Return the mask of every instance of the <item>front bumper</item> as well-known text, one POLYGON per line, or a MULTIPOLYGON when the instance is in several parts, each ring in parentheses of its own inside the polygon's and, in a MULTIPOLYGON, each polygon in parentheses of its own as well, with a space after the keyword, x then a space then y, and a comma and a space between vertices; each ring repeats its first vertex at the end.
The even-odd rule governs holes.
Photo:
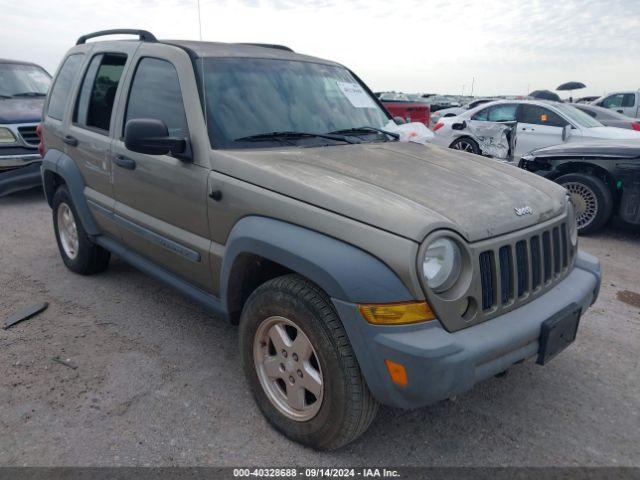
POLYGON ((36 187, 42 185, 42 179, 40 169, 42 161, 38 160, 10 170, 0 171, 0 197, 19 191, 36 187))
POLYGON ((515 363, 537 354, 542 323, 571 304, 579 305, 582 315, 595 301, 599 292, 601 273, 598 260, 589 254, 579 252, 572 272, 548 292, 515 310, 477 325, 451 333, 445 330, 438 321, 403 327, 382 327, 369 324, 361 317, 356 305, 334 299, 334 303, 342 320, 372 394, 382 403, 401 408, 414 408, 427 405, 467 391, 476 383, 503 371, 515 363), (384 362, 386 358, 406 366, 408 384, 403 387, 392 383, 384 362))

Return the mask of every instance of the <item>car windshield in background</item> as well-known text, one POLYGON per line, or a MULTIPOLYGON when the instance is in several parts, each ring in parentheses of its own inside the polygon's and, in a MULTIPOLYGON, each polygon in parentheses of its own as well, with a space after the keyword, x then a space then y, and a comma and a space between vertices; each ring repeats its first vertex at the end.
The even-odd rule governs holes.
POLYGON ((51 78, 48 73, 39 67, 32 65, 5 63, 0 63, 0 97, 41 96, 45 96, 51 82, 51 78))
MULTIPOLYGON (((298 61, 248 58, 204 58, 196 64, 203 69, 204 94, 209 132, 212 146, 219 148, 250 148, 287 145, 327 145, 342 141, 325 137, 328 133, 368 127, 383 129, 389 122, 389 117, 346 68, 318 63, 298 61), (281 134, 274 135, 275 132, 286 132, 286 143, 281 134), (300 132, 298 137, 292 132, 300 132)), ((362 141, 388 141, 388 136, 374 130, 362 130, 356 134, 362 141)))
POLYGON ((554 107, 559 111, 566 117, 571 121, 582 127, 588 128, 597 127, 601 127, 604 125, 586 113, 570 105, 559 103, 554 103, 554 107))

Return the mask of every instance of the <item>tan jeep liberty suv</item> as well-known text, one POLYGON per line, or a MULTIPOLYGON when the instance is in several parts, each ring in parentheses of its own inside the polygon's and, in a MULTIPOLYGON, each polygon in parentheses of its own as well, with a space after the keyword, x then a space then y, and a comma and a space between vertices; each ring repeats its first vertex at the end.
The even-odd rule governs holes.
POLYGON ((239 349, 248 384, 261 411, 276 428, 295 441, 320 449, 337 448, 357 438, 370 425, 380 403, 403 408, 423 406, 469 390, 476 383, 531 357, 542 365, 574 340, 581 314, 597 299, 601 271, 597 259, 578 250, 574 211, 564 188, 536 175, 482 157, 431 146, 400 142, 389 130, 392 119, 364 83, 351 71, 337 63, 298 54, 283 46, 159 40, 142 30, 113 30, 82 36, 62 61, 45 104, 42 137, 46 151, 41 171, 60 253, 68 268, 83 275, 106 270, 111 253, 170 285, 219 317, 239 325, 239 349), (86 42, 92 37, 129 32, 138 39, 86 42))

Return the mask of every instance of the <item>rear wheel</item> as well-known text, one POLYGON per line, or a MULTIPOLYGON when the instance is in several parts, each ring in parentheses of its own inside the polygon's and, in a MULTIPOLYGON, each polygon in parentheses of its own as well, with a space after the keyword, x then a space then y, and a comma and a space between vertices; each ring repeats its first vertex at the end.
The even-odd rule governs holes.
POLYGON ((85 275, 101 272, 107 268, 110 260, 110 252, 91 242, 80 221, 66 185, 62 185, 56 191, 53 198, 52 207, 54 230, 61 257, 66 266, 74 272, 85 275))
POLYGON ((479 155, 481 152, 478 143, 474 140, 470 138, 466 137, 462 137, 455 140, 450 146, 450 148, 467 152, 477 154, 479 155))
POLYGON ((334 449, 351 442, 366 430, 375 416, 378 404, 371 395, 360 370, 344 329, 327 295, 314 284, 297 275, 286 275, 266 282, 253 292, 244 307, 240 323, 240 346, 243 369, 258 406, 271 424, 282 433, 293 440, 314 448, 326 450, 334 449))
POLYGON ((596 177, 588 174, 580 173, 570 173, 557 178, 556 181, 567 189, 575 209, 576 217, 576 221, 579 233, 586 234, 597 230, 606 224, 611 216, 613 205, 613 199, 611 191, 603 181, 596 177))

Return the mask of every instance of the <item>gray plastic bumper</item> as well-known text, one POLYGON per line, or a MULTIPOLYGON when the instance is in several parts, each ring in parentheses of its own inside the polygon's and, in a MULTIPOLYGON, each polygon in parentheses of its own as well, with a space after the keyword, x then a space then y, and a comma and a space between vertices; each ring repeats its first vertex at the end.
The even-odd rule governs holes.
POLYGON ((19 191, 37 187, 42 185, 42 179, 40 170, 41 162, 37 161, 29 164, 28 165, 0 173, 0 197, 19 191))
POLYGON ((333 299, 334 303, 342 319, 369 387, 375 397, 384 404, 404 408, 414 408, 430 404, 467 391, 476 383, 503 371, 515 363, 536 355, 542 323, 571 304, 579 305, 582 315, 595 301, 599 292, 601 272, 598 260, 587 253, 579 252, 574 270, 550 291, 517 309, 477 325, 451 333, 445 330, 437 320, 418 325, 399 327, 384 327, 368 324, 361 316, 356 305, 333 299), (409 384, 405 388, 392 383, 384 363, 385 358, 405 365, 409 384))

